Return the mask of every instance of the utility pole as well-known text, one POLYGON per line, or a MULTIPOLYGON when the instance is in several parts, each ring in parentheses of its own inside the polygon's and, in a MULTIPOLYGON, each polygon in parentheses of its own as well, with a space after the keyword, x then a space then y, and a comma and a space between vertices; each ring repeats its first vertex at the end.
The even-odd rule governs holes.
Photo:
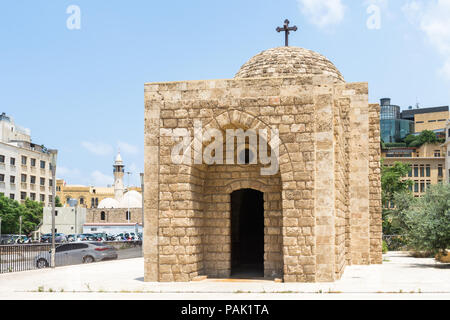
POLYGON ((55 246, 55 215, 56 207, 55 209, 56 197, 56 167, 58 150, 49 150, 49 152, 51 156, 51 161, 52 185, 52 237, 51 258, 51 267, 55 269, 55 255, 56 251, 55 246))

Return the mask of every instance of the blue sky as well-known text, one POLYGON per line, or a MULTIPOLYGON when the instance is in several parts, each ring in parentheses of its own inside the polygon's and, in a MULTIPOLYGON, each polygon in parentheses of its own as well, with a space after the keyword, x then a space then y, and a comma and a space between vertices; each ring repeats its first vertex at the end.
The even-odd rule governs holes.
POLYGON ((290 44, 314 50, 327 56, 340 70, 348 82, 369 81, 371 103, 390 96, 394 103, 405 107, 419 103, 424 107, 446 105, 450 103, 450 0, 361 0, 235 0, 221 1, 201 0, 181 1, 55 0, 4 0, 0 9, 0 87, 1 111, 13 116, 17 124, 31 129, 33 141, 60 150, 58 176, 73 184, 105 185, 112 182, 112 162, 119 147, 128 170, 134 172, 130 184, 139 184, 138 174, 143 168, 144 101, 143 88, 145 82, 231 78, 248 59, 263 50, 283 45, 283 35, 276 33, 275 28, 282 25, 285 17, 301 29, 291 36, 290 44), (77 5, 81 10, 80 30, 68 30, 67 21, 70 16, 66 11, 70 5, 77 5), (375 29, 369 29, 366 22, 375 20, 375 29))

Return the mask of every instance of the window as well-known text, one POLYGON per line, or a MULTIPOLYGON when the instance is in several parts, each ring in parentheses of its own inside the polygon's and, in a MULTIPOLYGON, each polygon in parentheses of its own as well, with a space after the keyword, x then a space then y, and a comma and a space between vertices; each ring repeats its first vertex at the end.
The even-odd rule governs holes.
POLYGON ((101 220, 104 221, 106 220, 106 215, 104 211, 102 211, 101 214, 101 220))
POLYGON ((21 174, 21 181, 22 183, 26 183, 27 181, 27 175, 25 174, 21 174))
POLYGON ((48 196, 49 202, 49 203, 53 203, 52 195, 50 195, 48 196))
POLYGON ((412 177, 412 169, 411 166, 408 173, 408 177, 412 177))
POLYGON ((0 155, 0 163, 4 163, 5 161, 5 156, 4 155, 0 155))
POLYGON ((425 182, 423 181, 421 181, 420 186, 420 192, 423 193, 425 192, 425 182))
POLYGON ((21 200, 26 200, 27 195, 26 192, 21 192, 21 200))
POLYGON ((13 184, 15 183, 15 176, 10 176, 10 183, 13 184))
POLYGON ((4 182, 5 181, 4 178, 5 180, 5 175, 4 174, 0 174, 0 182, 4 182))
POLYGON ((441 154, 440 150, 435 150, 434 153, 434 157, 441 157, 441 154))
POLYGON ((59 211, 55 210, 55 217, 58 216, 58 212, 59 211))
POLYGON ((15 166, 15 158, 12 158, 11 156, 10 160, 10 164, 11 166, 15 166))
POLYGON ((99 203, 98 198, 95 198, 95 207, 97 208, 99 203))
POLYGON ((425 169, 423 165, 421 165, 420 168, 420 177, 425 177, 425 169))
POLYGON ((443 177, 443 167, 444 166, 440 165, 438 167, 438 177, 443 177))
POLYGON ((10 199, 13 200, 15 199, 15 194, 10 194, 10 199))
POLYGON ((53 180, 51 179, 49 179, 49 187, 52 187, 53 185, 53 180))
POLYGON ((34 167, 36 166, 36 159, 31 159, 31 166, 34 167))
POLYGON ((27 157, 26 156, 22 156, 21 159, 22 166, 23 165, 27 165, 27 157))
POLYGON ((84 198, 82 197, 80 197, 79 201, 80 205, 84 205, 84 198))
POLYGON ((417 193, 419 192, 419 186, 418 181, 415 181, 414 186, 414 192, 417 193))
POLYGON ((30 176, 30 183, 32 184, 36 184, 36 176, 30 176))
POLYGON ((430 165, 427 165, 426 168, 426 177, 431 177, 431 169, 430 165))
POLYGON ((30 199, 34 201, 36 200, 36 194, 34 193, 30 193, 30 199))
POLYGON ((72 249, 73 244, 64 244, 66 245, 61 245, 56 248, 55 252, 58 253, 62 252, 69 251, 72 249))
POLYGON ((41 169, 45 169, 45 165, 46 165, 45 161, 40 161, 40 167, 41 169))
POLYGON ((93 198, 91 198, 91 208, 94 208, 95 204, 95 199, 93 198))
POLYGON ((126 220, 131 220, 131 214, 128 210, 126 213, 126 220))
POLYGON ((436 120, 430 120, 427 122, 431 123, 435 123, 438 121, 436 120))
POLYGON ((40 184, 41 186, 45 186, 45 178, 40 178, 40 184))
POLYGON ((417 121, 416 124, 423 124, 425 122, 423 121, 417 121))
POLYGON ((419 177, 419 170, 418 166, 414 166, 414 177, 419 177))
POLYGON ((40 197, 40 202, 44 203, 45 201, 45 195, 41 194, 40 197))

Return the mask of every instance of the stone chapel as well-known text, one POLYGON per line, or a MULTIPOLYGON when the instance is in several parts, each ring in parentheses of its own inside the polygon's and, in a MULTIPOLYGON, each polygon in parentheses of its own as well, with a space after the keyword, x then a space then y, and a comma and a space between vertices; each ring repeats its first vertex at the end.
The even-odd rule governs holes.
MULTIPOLYGON (((347 265, 382 264, 382 240, 379 105, 368 103, 368 83, 347 83, 332 62, 316 52, 296 47, 281 47, 265 51, 252 58, 240 68, 234 79, 156 83, 145 83, 145 223, 144 238, 145 282, 187 282, 206 276, 212 278, 252 278, 281 279, 285 282, 330 282, 340 279, 347 265), (279 169, 274 175, 261 175, 261 168, 266 164, 250 162, 248 158, 257 157, 257 150, 245 150, 245 162, 235 164, 188 161, 173 163, 174 148, 180 142, 172 136, 186 131, 192 138, 191 144, 205 148, 212 139, 208 134, 203 134, 200 142, 195 136, 195 122, 201 122, 203 131, 212 129, 224 133, 231 129, 279 130, 279 140, 277 158, 279 169)), ((192 147, 184 156, 191 160, 197 157, 192 147)))

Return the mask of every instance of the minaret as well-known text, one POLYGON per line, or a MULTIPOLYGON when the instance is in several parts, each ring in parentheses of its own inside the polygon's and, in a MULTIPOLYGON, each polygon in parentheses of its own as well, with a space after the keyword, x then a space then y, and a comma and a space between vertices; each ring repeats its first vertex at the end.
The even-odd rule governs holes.
POLYGON ((119 151, 116 158, 113 166, 114 178, 115 179, 114 186, 115 200, 120 201, 123 199, 124 193, 124 186, 123 182, 124 172, 124 165, 119 151))

